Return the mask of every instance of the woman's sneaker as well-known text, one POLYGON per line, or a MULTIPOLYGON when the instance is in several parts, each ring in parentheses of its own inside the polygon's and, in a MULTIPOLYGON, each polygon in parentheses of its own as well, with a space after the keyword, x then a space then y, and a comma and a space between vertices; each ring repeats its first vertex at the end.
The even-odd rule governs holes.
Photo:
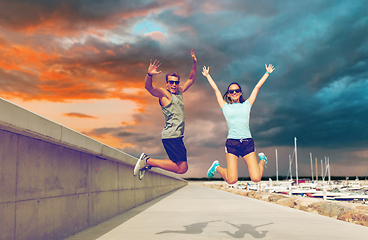
POLYGON ((143 153, 142 153, 136 164, 134 168, 133 175, 136 176, 138 175, 140 170, 147 166, 147 161, 150 157, 147 155, 143 153))
POLYGON ((216 168, 218 166, 220 166, 218 159, 217 161, 216 159, 208 170, 208 173, 207 174, 209 178, 211 178, 217 173, 216 168))
POLYGON ((264 153, 260 153, 258 154, 260 161, 263 160, 265 161, 265 168, 267 164, 267 159, 264 153))

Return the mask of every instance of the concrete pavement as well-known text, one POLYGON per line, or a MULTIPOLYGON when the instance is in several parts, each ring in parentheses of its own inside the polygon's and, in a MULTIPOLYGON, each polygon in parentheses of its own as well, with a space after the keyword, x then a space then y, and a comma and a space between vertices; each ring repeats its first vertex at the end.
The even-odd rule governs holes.
POLYGON ((138 240, 143 239, 158 240, 217 239, 253 239, 257 238, 268 239, 334 239, 366 239, 368 235, 368 228, 354 224, 345 222, 316 214, 302 211, 218 190, 201 186, 195 183, 189 183, 189 185, 131 210, 112 219, 67 239, 70 240, 89 240, 93 239, 106 240, 138 240))

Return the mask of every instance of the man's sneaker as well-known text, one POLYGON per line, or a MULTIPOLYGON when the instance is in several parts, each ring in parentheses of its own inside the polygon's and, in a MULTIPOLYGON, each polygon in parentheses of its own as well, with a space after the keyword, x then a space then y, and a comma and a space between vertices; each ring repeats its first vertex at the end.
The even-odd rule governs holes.
POLYGON ((260 161, 263 160, 265 161, 265 168, 267 164, 267 159, 264 153, 260 153, 258 154, 260 161))
POLYGON ((153 167, 151 166, 146 165, 146 167, 145 167, 139 171, 139 172, 138 176, 139 180, 142 180, 144 176, 146 171, 151 169, 153 167))
POLYGON ((220 166, 218 159, 217 161, 216 159, 208 170, 208 174, 207 172, 209 178, 211 178, 217 173, 216 168, 218 166, 220 166))
POLYGON ((135 166, 133 173, 134 176, 137 176, 140 170, 144 168, 146 165, 147 167, 147 161, 149 158, 149 156, 143 153, 142 153, 135 166))

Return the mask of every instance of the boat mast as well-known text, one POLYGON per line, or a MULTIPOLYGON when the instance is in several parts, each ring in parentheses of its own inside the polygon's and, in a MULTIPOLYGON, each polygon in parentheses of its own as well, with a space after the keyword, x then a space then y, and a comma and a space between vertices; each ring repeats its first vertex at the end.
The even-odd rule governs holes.
POLYGON ((316 180, 318 183, 318 169, 317 158, 315 158, 316 172, 316 180))
POLYGON ((324 182, 323 168, 323 161, 321 158, 321 173, 322 181, 324 182))
POLYGON ((327 176, 328 166, 327 161, 327 157, 325 157, 325 169, 324 176, 326 177, 327 176))
POLYGON ((291 182, 293 180, 292 177, 292 170, 291 166, 292 162, 291 155, 289 155, 289 166, 290 178, 291 182))
POLYGON ((296 141, 297 143, 297 139, 295 136, 294 140, 295 150, 295 157, 296 171, 296 175, 297 187, 298 185, 298 171, 297 156, 297 145, 296 141))
POLYGON ((277 184, 279 182, 278 177, 278 160, 277 149, 275 150, 276 158, 276 176, 277 184))
POLYGON ((328 164, 328 169, 329 181, 329 185, 331 182, 331 178, 330 169, 329 158, 329 156, 327 160, 328 164))
POLYGON ((313 183, 313 177, 314 179, 313 172, 313 168, 312 157, 312 153, 310 153, 310 157, 311 167, 312 181, 313 183))

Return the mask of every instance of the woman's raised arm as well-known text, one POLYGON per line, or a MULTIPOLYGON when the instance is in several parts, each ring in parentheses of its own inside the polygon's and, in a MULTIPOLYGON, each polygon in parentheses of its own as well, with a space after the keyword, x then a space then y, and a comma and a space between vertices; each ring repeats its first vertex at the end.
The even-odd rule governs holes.
POLYGON ((275 68, 274 67, 272 64, 269 64, 268 67, 265 63, 266 72, 263 76, 259 81, 253 90, 248 100, 251 106, 253 106, 254 103, 258 94, 259 90, 264 83, 272 72, 273 72, 275 68))
POLYGON ((216 97, 219 105, 221 109, 222 109, 225 103, 225 102, 222 97, 221 93, 218 88, 216 84, 212 78, 209 73, 209 66, 206 70, 206 68, 204 65, 202 73, 207 79, 211 86, 215 92, 216 97))

